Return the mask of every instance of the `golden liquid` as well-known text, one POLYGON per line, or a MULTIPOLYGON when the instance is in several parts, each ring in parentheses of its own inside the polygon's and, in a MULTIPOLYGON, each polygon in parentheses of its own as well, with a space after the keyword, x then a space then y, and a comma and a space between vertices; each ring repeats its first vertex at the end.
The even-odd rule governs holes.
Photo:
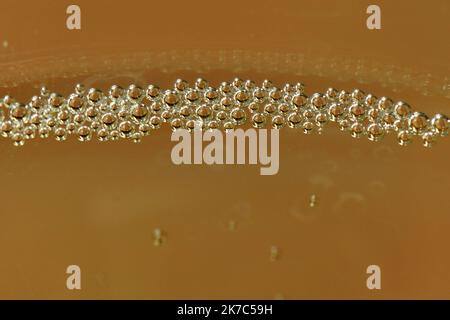
MULTIPOLYGON (((322 135, 306 136, 297 130, 280 130, 280 172, 274 176, 259 176, 259 166, 243 165, 238 166, 174 165, 170 158, 170 131, 166 128, 155 131, 136 145, 129 141, 81 143, 72 138, 62 144, 51 139, 27 141, 24 147, 15 148, 9 140, 1 140, 0 268, 0 298, 238 298, 449 298, 448 251, 450 216, 448 159, 450 142, 444 137, 432 149, 424 149, 418 139, 406 148, 398 146, 393 135, 378 143, 349 137, 331 124, 322 135), (67 291, 65 268, 74 263, 82 269, 82 291, 67 291), (382 291, 366 289, 366 268, 373 263, 382 269, 382 291), (164 230, 164 242, 154 246, 154 229, 164 230)), ((39 1, 31 3, 1 2, 0 10, 5 16, 0 23, 7 46, 0 49, 0 95, 11 94, 23 102, 38 92, 37 86, 44 84, 50 89, 67 95, 78 81, 104 90, 114 83, 122 85, 155 83, 166 89, 179 77, 191 81, 202 76, 215 85, 237 77, 259 81, 269 77, 276 85, 300 81, 307 85, 306 92, 324 91, 329 86, 350 90, 356 87, 376 95, 409 102, 415 109, 432 114, 438 112, 449 114, 449 42, 442 39, 450 28, 448 17, 450 6, 447 1, 382 1, 382 31, 368 31, 365 24, 366 1, 305 1, 229 3, 221 5, 205 1, 175 3, 131 1, 119 6, 107 1, 77 1, 82 10, 82 31, 68 31, 65 27, 65 2, 39 1)))

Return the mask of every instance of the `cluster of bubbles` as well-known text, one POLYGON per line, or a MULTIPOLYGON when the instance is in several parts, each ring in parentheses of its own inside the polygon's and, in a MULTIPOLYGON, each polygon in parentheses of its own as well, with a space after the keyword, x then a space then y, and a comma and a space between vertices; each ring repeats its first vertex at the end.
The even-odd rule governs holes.
POLYGON ((438 136, 447 136, 449 129, 449 118, 441 113, 430 118, 424 113, 415 111, 405 102, 395 102, 386 97, 379 98, 357 89, 351 92, 341 91, 331 88, 324 93, 315 93, 309 96, 305 94, 303 83, 287 84, 282 88, 274 86, 271 81, 265 80, 260 87, 250 80, 245 81, 237 78, 230 82, 224 82, 217 88, 211 87, 205 79, 197 79, 192 87, 184 80, 177 80, 172 89, 164 90, 153 84, 145 88, 132 84, 127 89, 114 84, 107 93, 94 88, 87 89, 81 84, 76 85, 75 92, 66 97, 59 94, 49 92, 45 87, 25 105, 8 96, 0 100, 0 134, 4 137, 11 138, 16 146, 23 145, 26 140, 37 137, 46 138, 52 135, 59 141, 66 140, 69 135, 74 135, 81 141, 88 141, 95 137, 101 141, 117 140, 126 138, 138 142, 146 135, 166 122, 173 130, 183 129, 192 130, 196 128, 230 130, 249 122, 254 128, 272 128, 279 129, 283 127, 297 128, 306 134, 314 132, 321 133, 328 122, 336 122, 342 131, 348 132, 355 138, 366 136, 373 141, 380 141, 386 133, 396 133, 399 145, 408 145, 414 136, 420 136, 424 146, 430 147, 438 136))

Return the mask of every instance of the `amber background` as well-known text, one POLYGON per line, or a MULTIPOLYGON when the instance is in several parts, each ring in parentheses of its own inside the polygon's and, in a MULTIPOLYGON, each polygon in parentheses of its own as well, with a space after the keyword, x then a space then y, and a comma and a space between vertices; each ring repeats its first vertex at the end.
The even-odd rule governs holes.
MULTIPOLYGON (((3 138, 0 144, 0 194, 0 298, 103 298, 265 298, 450 298, 449 252, 450 203, 447 198, 450 185, 448 138, 440 140, 432 150, 422 148, 419 141, 407 148, 398 147, 391 136, 380 144, 350 138, 331 126, 323 136, 307 136, 291 130, 282 130, 280 145, 280 173, 275 176, 260 176, 256 166, 174 166, 170 159, 169 130, 160 130, 136 145, 124 140, 118 143, 31 141, 19 149, 3 138), (366 288, 366 267, 372 263, 382 266, 382 291, 371 291, 366 288), (82 268, 82 291, 66 290, 66 266, 76 264, 82 268), (168 235, 162 247, 152 246, 152 229, 161 227, 168 235), (278 246, 281 255, 276 263, 269 260, 271 245, 278 246), (315 208, 309 208, 309 197, 314 193, 319 200, 315 208), (231 219, 238 224, 234 233, 227 228, 231 219)), ((191 81, 202 75, 214 84, 238 76, 259 81, 269 77, 277 83, 303 81, 310 92, 333 86, 349 90, 356 86, 374 94, 405 100, 421 111, 450 113, 449 55, 450 5, 447 1, 233 1, 223 2, 201 1, 76 1, 82 11, 82 31, 68 31, 65 26, 67 1, 0 1, 0 42, 7 40, 9 46, 0 48, 0 92, 24 100, 35 94, 40 83, 66 94, 79 81, 105 89, 114 82, 119 84, 155 82, 167 88, 178 76, 191 81), (382 7, 382 31, 368 31, 365 25, 366 7, 374 2, 382 7)))

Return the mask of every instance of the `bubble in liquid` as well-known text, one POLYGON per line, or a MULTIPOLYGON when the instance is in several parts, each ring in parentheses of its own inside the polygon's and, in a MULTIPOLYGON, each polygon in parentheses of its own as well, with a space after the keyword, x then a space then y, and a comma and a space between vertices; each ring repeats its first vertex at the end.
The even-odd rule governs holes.
POLYGON ((158 116, 152 116, 150 119, 150 125, 152 129, 158 129, 160 126, 162 121, 160 117, 158 116))
POLYGON ((303 118, 301 115, 296 112, 292 112, 294 113, 290 113, 287 118, 288 122, 288 126, 291 128, 297 128, 301 127, 302 122, 303 118))
POLYGON ((426 132, 422 134, 422 140, 423 146, 428 147, 432 147, 434 144, 436 140, 436 135, 431 132, 426 132))
POLYGON ((410 117, 408 121, 410 127, 413 131, 414 132, 418 133, 422 132, 427 128, 428 124, 428 116, 425 114, 421 112, 414 112, 410 117))
POLYGON ((100 101, 100 100, 103 96, 102 90, 101 92, 100 90, 93 88, 89 89, 87 96, 89 104, 95 104, 100 101))
POLYGON ((67 137, 67 133, 66 129, 62 127, 59 127, 54 130, 55 138, 58 141, 65 141, 67 137))
POLYGON ((228 223, 228 229, 230 232, 234 232, 236 230, 237 224, 235 220, 230 220, 228 223))
POLYGON ((364 134, 364 130, 365 128, 363 124, 359 122, 355 122, 350 126, 351 136, 354 138, 359 138, 364 134))
POLYGON ((240 90, 235 93, 234 98, 236 100, 241 104, 247 102, 250 96, 246 90, 240 90))
POLYGON ((258 128, 264 128, 266 124, 266 117, 261 113, 255 113, 252 117, 252 123, 253 127, 258 128))
POLYGON ((12 117, 16 120, 20 121, 27 115, 28 111, 27 107, 24 105, 19 103, 15 103, 11 106, 10 113, 11 117, 12 117))
POLYGON ((341 120, 344 116, 345 112, 345 108, 342 104, 338 103, 332 103, 329 108, 328 111, 331 120, 333 121, 337 121, 341 120))
POLYGON ((380 109, 385 111, 389 111, 392 109, 393 105, 393 101, 389 98, 385 97, 381 97, 378 101, 378 103, 377 104, 380 109))
POLYGON ((183 121, 179 118, 175 118, 171 120, 170 125, 173 131, 175 131, 181 128, 182 128, 183 124, 183 121))
POLYGON ((176 91, 168 90, 164 93, 164 101, 168 106, 172 106, 176 105, 179 101, 179 96, 176 91))
POLYGON ((233 108, 235 109, 231 110, 231 116, 234 121, 236 125, 242 125, 246 120, 246 115, 244 110, 240 108, 233 108))
POLYGON ((155 228, 153 231, 153 245, 156 247, 158 247, 162 245, 165 240, 166 236, 166 233, 162 230, 159 228, 155 228))
POLYGON ((146 106, 142 104, 135 104, 131 109, 131 113, 132 117, 137 123, 141 123, 145 121, 148 114, 148 110, 146 106))
POLYGON ((278 247, 274 245, 273 244, 270 248, 270 261, 273 262, 277 261, 279 258, 279 253, 280 255, 278 247))
POLYGON ((384 134, 384 129, 380 124, 376 123, 373 123, 368 126, 367 131, 368 136, 369 140, 376 142, 381 140, 383 138, 384 134))
POLYGON ((125 138, 129 137, 133 132, 134 127, 132 123, 129 121, 124 121, 120 123, 119 126, 120 137, 125 138))
POLYGON ((50 134, 51 130, 52 129, 48 126, 44 124, 43 124, 39 126, 38 133, 40 138, 48 138, 50 134))
POLYGON ((68 105, 72 110, 76 111, 80 110, 83 106, 84 102, 83 103, 83 99, 80 95, 76 94, 71 94, 68 100, 68 105))
POLYGON ((55 93, 51 93, 48 100, 49 105, 54 108, 58 108, 62 106, 65 101, 65 99, 62 95, 55 93))
POLYGON ((448 117, 442 114, 437 114, 431 119, 431 124, 436 132, 442 136, 447 136, 449 132, 449 125, 450 127, 449 119, 448 117))
POLYGON ((408 104, 401 101, 399 102, 397 102, 394 107, 394 110, 397 115, 397 116, 402 117, 400 118, 407 117, 411 112, 411 108, 408 104))
POLYGON ((160 92, 161 91, 159 87, 155 85, 149 85, 146 90, 146 94, 149 99, 152 100, 159 96, 160 92))
POLYGON ((397 136, 397 140, 399 144, 399 145, 403 146, 407 146, 408 145, 412 142, 412 138, 410 132, 409 134, 408 130, 403 130, 399 132, 397 136))
POLYGON ((205 104, 201 105, 196 109, 196 114, 203 120, 205 120, 211 118, 212 114, 212 109, 209 105, 205 104))
POLYGON ((77 136, 78 140, 83 142, 88 141, 91 139, 91 135, 92 133, 91 129, 87 126, 81 126, 81 127, 77 129, 77 136))
POLYGON ((182 91, 186 90, 189 86, 187 81, 182 79, 177 79, 174 86, 176 90, 182 91))
POLYGON ((121 86, 117 85, 112 85, 109 91, 109 95, 112 100, 115 101, 119 99, 123 96, 124 90, 121 86))
POLYGON ((283 127, 285 123, 285 120, 283 116, 279 115, 275 115, 272 119, 272 127, 275 129, 279 129, 283 127))
POLYGON ((317 198, 315 194, 312 194, 310 197, 309 205, 311 208, 316 206, 317 204, 317 198))
POLYGON ((311 103, 313 107, 317 110, 320 110, 327 105, 327 100, 325 96, 321 94, 317 93, 315 93, 311 98, 311 103))
POLYGON ((349 109, 351 115, 354 120, 359 120, 361 119, 365 116, 366 112, 366 107, 357 102, 356 102, 352 104, 349 109))
POLYGON ((33 139, 35 137, 36 129, 36 125, 32 124, 27 126, 23 129, 23 132, 26 139, 33 139))
POLYGON ((314 128, 314 123, 310 121, 305 121, 302 126, 303 131, 305 134, 309 134, 312 133, 312 132, 314 128))
POLYGON ((108 135, 109 137, 108 130, 104 128, 103 128, 97 131, 97 137, 100 141, 104 141, 108 140, 108 135))
POLYGON ((134 85, 130 85, 127 90, 127 96, 130 101, 139 102, 143 96, 143 90, 142 88, 138 86, 133 84, 134 85))

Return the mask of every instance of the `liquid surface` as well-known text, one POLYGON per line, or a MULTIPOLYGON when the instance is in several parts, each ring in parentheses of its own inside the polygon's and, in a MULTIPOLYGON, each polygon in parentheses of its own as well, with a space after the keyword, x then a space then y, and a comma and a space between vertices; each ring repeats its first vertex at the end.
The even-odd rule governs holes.
MULTIPOLYGON (((170 129, 161 129, 135 145, 129 141, 81 143, 72 138, 62 144, 52 139, 31 141, 21 148, 14 147, 8 139, 0 140, 1 193, 0 228, 2 259, 0 266, 0 297, 9 298, 448 298, 450 258, 448 252, 450 217, 448 156, 450 151, 448 138, 441 139, 432 149, 424 149, 417 140, 407 148, 400 147, 392 136, 379 143, 353 138, 330 126, 322 135, 307 136, 291 129, 280 131, 280 172, 274 176, 260 176, 258 166, 175 166, 171 160, 170 129), (78 264, 82 271, 82 291, 70 291, 65 288, 67 265, 78 264), (375 263, 382 268, 382 291, 371 291, 366 288, 366 267, 375 263)), ((83 30, 71 33, 64 28, 65 6, 41 0, 28 5, 4 2, 0 8, 6 18, 0 21, 8 46, 1 49, 1 95, 11 94, 21 101, 29 99, 43 83, 53 90, 67 95, 78 81, 104 90, 114 83, 121 85, 154 83, 167 88, 180 76, 191 82, 198 77, 208 78, 213 85, 239 77, 260 82, 268 77, 276 84, 304 82, 308 93, 326 90, 329 86, 349 91, 354 88, 408 102, 414 108, 431 114, 439 112, 449 114, 449 45, 441 38, 449 29, 447 1, 418 2, 411 5, 410 1, 383 2, 383 28, 378 35, 365 29, 365 2, 311 2, 247 4, 228 3, 218 16, 210 13, 217 9, 207 2, 171 5, 162 3, 147 5, 142 1, 128 1, 126 8, 80 0, 83 16, 83 30), (7 27, 20 18, 22 29, 7 27), (201 11, 203 19, 194 19, 201 11), (121 23, 111 23, 119 16, 121 23), (53 19, 37 19, 44 15, 53 19)))

